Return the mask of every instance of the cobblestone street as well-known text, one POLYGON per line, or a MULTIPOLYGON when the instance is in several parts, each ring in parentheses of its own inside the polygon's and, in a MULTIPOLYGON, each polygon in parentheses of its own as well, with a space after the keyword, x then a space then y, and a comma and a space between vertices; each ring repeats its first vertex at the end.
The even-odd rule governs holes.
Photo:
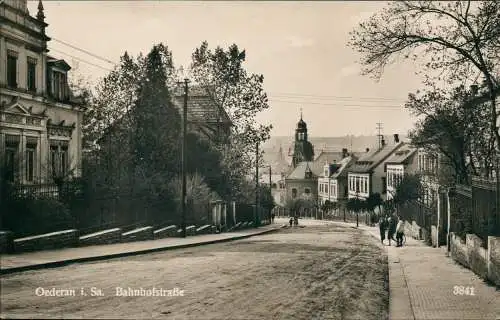
POLYGON ((348 227, 329 225, 316 226, 309 225, 302 228, 284 229, 276 233, 233 242, 111 260, 97 263, 79 264, 61 268, 27 272, 1 277, 2 302, 1 307, 2 317, 13 318, 124 318, 237 319, 388 319, 387 258, 374 239, 361 231, 348 227), (183 289, 183 296, 171 297, 125 297, 116 295, 116 287, 139 289, 183 289), (38 287, 46 289, 75 289, 76 296, 54 297, 39 297, 35 292, 38 287), (91 296, 91 287, 101 290, 103 296, 91 296), (87 296, 81 296, 81 287, 85 290, 87 296))

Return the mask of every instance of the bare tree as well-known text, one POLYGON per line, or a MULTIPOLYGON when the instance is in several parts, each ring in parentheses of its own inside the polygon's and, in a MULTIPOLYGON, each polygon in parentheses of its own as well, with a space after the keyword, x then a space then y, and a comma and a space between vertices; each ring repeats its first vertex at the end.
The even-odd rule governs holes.
POLYGON ((380 12, 374 15, 367 21, 359 24, 358 28, 351 33, 352 38, 349 45, 362 54, 363 73, 380 78, 386 65, 393 63, 399 58, 418 60, 424 59, 423 70, 426 74, 426 82, 430 83, 437 79, 443 79, 450 83, 468 81, 475 82, 480 75, 486 87, 490 103, 490 129, 495 136, 496 145, 500 150, 500 136, 496 127, 497 117, 496 102, 499 86, 500 26, 500 1, 483 1, 479 2, 465 1, 444 2, 428 1, 392 1, 380 12), (437 76, 435 71, 441 71, 437 76))

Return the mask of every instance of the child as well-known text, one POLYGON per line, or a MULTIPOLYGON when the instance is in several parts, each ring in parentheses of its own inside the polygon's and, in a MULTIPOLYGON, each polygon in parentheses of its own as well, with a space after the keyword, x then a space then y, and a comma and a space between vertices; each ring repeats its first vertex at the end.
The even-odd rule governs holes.
POLYGON ((396 237, 397 247, 401 247, 402 245, 403 238, 404 234, 404 221, 401 219, 400 219, 396 228, 396 237))

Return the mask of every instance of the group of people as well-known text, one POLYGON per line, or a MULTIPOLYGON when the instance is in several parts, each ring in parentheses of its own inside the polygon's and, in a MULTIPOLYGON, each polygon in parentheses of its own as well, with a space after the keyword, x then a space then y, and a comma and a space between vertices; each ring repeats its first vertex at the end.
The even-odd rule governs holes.
POLYGON ((387 233, 387 238, 389 241, 389 247, 391 244, 391 240, 396 242, 396 247, 400 247, 403 245, 404 229, 404 220, 403 220, 396 216, 391 215, 381 216, 379 220, 379 226, 382 245, 386 237, 386 231, 387 233), (393 237, 396 236, 396 239, 393 237))
POLYGON ((289 224, 291 228, 293 224, 293 226, 298 226, 298 216, 294 215, 296 216, 291 216, 289 220, 289 224))

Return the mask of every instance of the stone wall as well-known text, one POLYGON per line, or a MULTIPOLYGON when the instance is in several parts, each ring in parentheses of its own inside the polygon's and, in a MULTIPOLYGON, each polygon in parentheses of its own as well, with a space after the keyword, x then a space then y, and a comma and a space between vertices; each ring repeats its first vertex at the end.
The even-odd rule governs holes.
POLYGON ((500 237, 488 236, 488 248, 487 252, 488 264, 488 279, 490 280, 498 286, 500 286, 500 237))
POLYGON ((454 233, 451 233, 450 242, 451 257, 456 261, 462 265, 468 268, 469 268, 469 255, 468 251, 467 246, 464 240, 454 233))
POLYGON ((13 249, 13 233, 10 231, 0 231, 0 253, 2 253, 11 252, 13 249))
POLYGON ((186 229, 186 235, 188 236, 192 236, 196 235, 196 226, 192 225, 191 226, 187 226, 186 229))
POLYGON ((113 228, 115 229, 110 229, 82 236, 79 239, 79 246, 84 246, 97 245, 117 243, 121 241, 122 232, 120 228, 113 228))
POLYGON ((15 252, 23 252, 41 250, 59 248, 78 246, 78 230, 72 229, 62 231, 39 235, 22 238, 14 239, 13 243, 15 252))
POLYGON ((154 238, 157 239, 168 237, 174 237, 177 235, 177 231, 178 227, 175 225, 171 225, 154 231, 153 234, 154 234, 154 238))
POLYGON ((202 226, 197 229, 196 230, 196 234, 208 234, 212 233, 212 230, 211 225, 205 225, 203 226, 202 226))
POLYGON ((469 262, 469 268, 473 271, 478 275, 484 279, 486 279, 488 271, 487 254, 487 250, 483 247, 484 243, 483 240, 474 234, 466 234, 466 244, 468 252, 469 262))
POLYGON ((148 240, 152 240, 153 238, 153 227, 151 226, 146 226, 148 227, 139 228, 122 234, 122 242, 141 241, 148 240))

